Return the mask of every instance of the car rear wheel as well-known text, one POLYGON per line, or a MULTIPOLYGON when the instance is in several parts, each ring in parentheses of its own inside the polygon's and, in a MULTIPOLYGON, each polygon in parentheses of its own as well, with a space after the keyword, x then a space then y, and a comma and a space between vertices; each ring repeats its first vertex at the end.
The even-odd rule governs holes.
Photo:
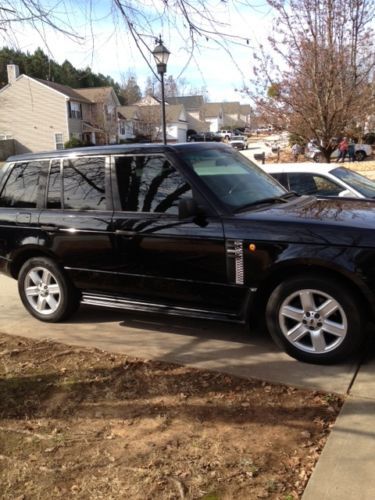
POLYGON ((331 280, 309 276, 298 276, 284 281, 275 288, 269 299, 266 310, 266 316, 267 326, 274 341, 290 355, 301 361, 322 364, 341 361, 359 349, 363 341, 360 308, 351 291, 341 284, 337 284, 331 280))
POLYGON ((366 157, 366 153, 363 151, 359 151, 355 152, 355 157, 356 161, 364 161, 366 157))
POLYGON ((58 322, 65 319, 75 312, 79 305, 80 301, 79 292, 73 286, 58 265, 51 259, 43 257, 29 259, 22 267, 18 277, 18 288, 20 297, 25 307, 29 313, 38 319, 47 322, 58 322))

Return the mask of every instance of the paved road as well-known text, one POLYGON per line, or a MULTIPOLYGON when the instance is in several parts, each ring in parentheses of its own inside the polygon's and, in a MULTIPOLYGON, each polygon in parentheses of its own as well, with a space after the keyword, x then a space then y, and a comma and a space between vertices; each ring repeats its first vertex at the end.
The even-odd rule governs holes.
POLYGON ((266 334, 250 332, 243 326, 215 322, 167 317, 100 309, 81 308, 71 321, 58 324, 43 323, 31 317, 24 309, 18 297, 16 282, 1 275, 0 280, 0 332, 40 339, 49 338, 63 343, 95 347, 105 350, 120 352, 143 358, 165 360, 203 368, 219 370, 244 377, 261 379, 266 381, 335 392, 343 394, 347 392, 357 371, 359 361, 354 359, 345 364, 334 366, 315 366, 298 362, 278 350, 266 334))

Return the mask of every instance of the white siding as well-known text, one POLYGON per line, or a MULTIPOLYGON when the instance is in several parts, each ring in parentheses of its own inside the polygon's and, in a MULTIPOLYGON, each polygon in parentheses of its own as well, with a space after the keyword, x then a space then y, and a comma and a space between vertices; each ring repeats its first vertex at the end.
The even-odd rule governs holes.
POLYGON ((13 83, 0 92, 0 130, 5 130, 12 135, 16 143, 16 154, 31 151, 51 150, 55 148, 55 133, 63 134, 64 143, 69 139, 67 112, 67 105, 65 96, 23 75, 13 83))

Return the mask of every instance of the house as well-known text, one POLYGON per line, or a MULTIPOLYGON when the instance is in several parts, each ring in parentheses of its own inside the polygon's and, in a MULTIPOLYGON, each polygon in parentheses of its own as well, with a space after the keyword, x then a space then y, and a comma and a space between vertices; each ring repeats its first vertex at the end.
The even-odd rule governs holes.
POLYGON ((250 128, 251 110, 250 105, 242 105, 238 102, 218 102, 216 103, 205 103, 203 107, 202 114, 205 121, 209 123, 211 133, 222 129, 250 128))
POLYGON ((121 105, 112 87, 95 87, 93 88, 87 88, 73 89, 82 97, 90 101, 91 106, 83 108, 83 113, 82 118, 84 123, 82 133, 84 142, 90 142, 94 144, 112 144, 118 142, 118 125, 117 108, 121 105), (93 126, 100 130, 98 139, 92 136, 94 132, 90 129, 93 126))
MULTIPOLYGON (((142 136, 151 141, 160 141, 162 136, 161 125, 161 107, 160 103, 152 104, 137 103, 131 106, 122 106, 117 109, 119 116, 119 139, 122 140, 132 139, 136 136, 142 136)), ((185 108, 182 104, 172 105, 166 104, 165 110, 166 112, 166 129, 168 142, 186 142, 188 126, 185 108)))
POLYGON ((185 107, 189 130, 193 130, 197 132, 201 132, 208 131, 215 132, 223 128, 227 129, 246 128, 250 128, 250 118, 251 110, 250 105, 244 105, 237 102, 225 102, 205 103, 202 95, 196 95, 194 96, 183 96, 169 97, 165 100, 170 104, 181 104, 185 107))
POLYGON ((209 127, 208 123, 204 120, 204 116, 202 112, 202 109, 204 105, 204 99, 202 95, 195 95, 191 96, 182 96, 170 97, 166 98, 166 102, 171 105, 175 105, 179 104, 184 106, 186 113, 186 118, 188 125, 188 129, 192 131, 198 132, 202 132, 209 131, 209 127))
POLYGON ((18 66, 12 64, 7 66, 8 84, 0 90, 0 138, 13 139, 16 154, 32 151, 62 149, 65 142, 72 138, 76 138, 92 144, 116 142, 117 136, 117 120, 116 107, 119 103, 111 88, 99 89, 75 89, 53 82, 30 77, 24 74, 20 75, 18 66))
POLYGON ((139 128, 140 115, 139 111, 139 107, 134 105, 130 106, 121 106, 117 107, 118 131, 118 137, 120 141, 130 141, 136 138, 139 128))

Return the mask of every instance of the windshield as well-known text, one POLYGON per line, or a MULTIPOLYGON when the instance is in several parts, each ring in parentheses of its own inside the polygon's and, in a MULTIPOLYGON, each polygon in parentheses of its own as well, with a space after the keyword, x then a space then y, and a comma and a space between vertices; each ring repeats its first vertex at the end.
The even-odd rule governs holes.
POLYGON ((359 174, 344 167, 338 167, 330 172, 356 190, 364 196, 368 198, 375 198, 375 182, 359 174))
POLYGON ((246 206, 260 202, 265 199, 269 200, 285 195, 286 191, 279 183, 253 163, 242 155, 231 150, 232 149, 216 148, 212 148, 192 150, 185 150, 182 155, 184 159, 212 192, 219 199, 229 208, 233 211, 246 206))

